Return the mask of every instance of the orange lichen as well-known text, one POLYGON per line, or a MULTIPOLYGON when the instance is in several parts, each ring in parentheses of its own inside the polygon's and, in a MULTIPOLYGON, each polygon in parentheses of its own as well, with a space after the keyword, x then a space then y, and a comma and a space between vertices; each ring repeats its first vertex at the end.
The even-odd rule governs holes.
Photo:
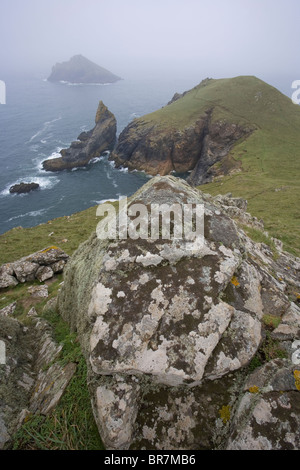
POLYGON ((294 373, 295 385, 298 391, 299 390, 300 392, 300 370, 294 370, 294 373))
POLYGON ((44 253, 53 249, 56 250, 60 249, 59 248, 55 246, 51 246, 41 251, 41 253, 44 253))
POLYGON ((236 287, 238 287, 240 284, 236 276, 233 276, 231 280, 231 283, 236 287))
POLYGON ((230 406, 228 405, 226 406, 222 406, 222 407, 219 411, 220 417, 225 425, 230 419, 230 406))
POLYGON ((259 391, 259 387, 257 386, 253 386, 249 388, 249 392, 252 393, 258 393, 259 391))

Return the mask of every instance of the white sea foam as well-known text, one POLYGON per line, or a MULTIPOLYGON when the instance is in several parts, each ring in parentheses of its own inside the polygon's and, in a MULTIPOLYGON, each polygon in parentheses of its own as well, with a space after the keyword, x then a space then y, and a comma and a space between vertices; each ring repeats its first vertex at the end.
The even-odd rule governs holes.
POLYGON ((79 167, 75 167, 70 170, 73 171, 73 172, 79 170, 85 170, 88 168, 86 166, 83 166, 79 167))
MULTIPOLYGON (((49 206, 48 208, 44 208, 39 210, 27 212, 28 213, 21 214, 17 216, 14 216, 8 219, 6 222, 9 222, 13 220, 29 216, 32 217, 36 217, 43 214, 44 213, 49 209, 51 208, 49 206)), ((52 205, 51 207, 53 207, 52 205)))
POLYGON ((115 199, 111 198, 111 199, 93 200, 90 202, 97 204, 102 204, 108 202, 115 202, 119 200, 120 199, 115 199))
POLYGON ((30 143, 35 139, 45 132, 49 127, 52 124, 57 121, 62 119, 62 117, 60 115, 59 117, 54 119, 50 121, 46 121, 38 131, 31 137, 27 143, 30 143))
POLYGON ((43 168, 43 164, 42 166, 43 161, 48 160, 54 159, 60 157, 61 157, 60 150, 63 148, 61 147, 57 147, 56 150, 55 150, 48 156, 43 153, 41 153, 39 154, 39 158, 34 159, 35 165, 36 163, 36 168, 38 169, 39 173, 43 173, 41 174, 47 173, 43 168))
POLYGON ((119 170, 118 171, 126 173, 128 172, 128 168, 126 167, 121 167, 117 169, 119 170))
POLYGON ((103 160, 105 158, 102 156, 98 157, 96 157, 92 158, 89 162, 89 164, 92 164, 97 163, 103 160))
POLYGON ((131 113, 129 117, 131 121, 132 120, 140 117, 140 114, 133 112, 135 113, 131 113))
POLYGON ((153 175, 148 174, 144 171, 146 170, 140 170, 134 169, 130 171, 132 172, 130 173, 140 173, 144 175, 146 177, 150 179, 153 178, 153 175))
POLYGON ((64 84, 62 85, 73 86, 108 86, 113 84, 111 83, 77 83, 69 82, 69 81, 60 80, 59 83, 64 84))

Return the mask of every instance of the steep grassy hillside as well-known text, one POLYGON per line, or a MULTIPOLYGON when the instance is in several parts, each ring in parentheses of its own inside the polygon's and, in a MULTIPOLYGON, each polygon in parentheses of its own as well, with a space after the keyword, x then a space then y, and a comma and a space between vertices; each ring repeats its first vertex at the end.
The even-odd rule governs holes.
MULTIPOLYGON (((159 110, 135 120, 128 127, 117 148, 115 161, 130 168, 135 166, 153 172, 152 168, 169 172, 174 162, 174 155, 176 151, 176 164, 173 168, 183 168, 183 162, 190 159, 193 164, 191 156, 197 146, 202 147, 197 156, 199 162, 207 160, 206 169, 214 178, 213 183, 202 185, 201 190, 214 194, 232 192, 234 196, 241 196, 248 200, 250 213, 263 219, 270 234, 283 240, 286 248, 295 253, 300 254, 300 212, 299 208, 300 194, 299 178, 300 174, 300 107, 292 103, 290 99, 273 87, 253 76, 243 76, 234 78, 216 80, 208 79, 184 94, 175 96, 170 104, 159 110), (251 133, 233 142, 229 152, 225 157, 219 157, 226 142, 226 132, 231 125, 252 129, 251 133), (202 134, 197 134, 190 149, 190 129, 196 129, 196 123, 209 113, 210 117, 207 140, 200 142, 202 134), (164 167, 161 162, 163 152, 168 162, 164 167), (218 125, 218 138, 214 139, 214 128, 218 125), (215 150, 216 157, 209 162, 210 157, 215 150), (149 150, 152 146, 154 151, 150 154, 149 150), (171 149, 168 156, 166 148, 171 149), (222 123, 226 123, 227 127, 222 127, 222 123), (148 144, 143 146, 146 138, 148 144)), ((195 179, 193 170, 189 179, 196 185, 199 180, 199 169, 195 179)))
MULTIPOLYGON (((239 77, 235 79, 214 81, 202 91, 202 95, 222 102, 222 106, 215 108, 215 116, 218 120, 223 117, 227 119, 231 116, 238 116, 242 119, 247 119, 256 126, 256 130, 250 137, 234 146, 228 157, 219 165, 222 175, 222 166, 234 162, 239 170, 234 172, 229 176, 219 177, 212 183, 200 186, 202 190, 214 194, 231 192, 236 196, 241 196, 247 199, 249 211, 254 215, 264 220, 266 228, 271 235, 281 239, 285 243, 285 248, 299 255, 300 251, 300 211, 299 207, 300 195, 299 179, 300 175, 300 107, 293 104, 291 100, 272 87, 253 77, 239 77)), ((196 88, 193 93, 198 93, 196 88)))

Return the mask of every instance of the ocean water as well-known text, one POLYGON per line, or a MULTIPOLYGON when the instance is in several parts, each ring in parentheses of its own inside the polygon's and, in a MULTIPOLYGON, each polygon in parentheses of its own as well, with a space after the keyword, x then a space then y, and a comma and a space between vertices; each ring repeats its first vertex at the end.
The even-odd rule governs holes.
POLYGON ((95 205, 102 201, 131 195, 148 180, 148 176, 140 172, 131 172, 116 169, 105 155, 95 159, 84 168, 55 173, 43 171, 41 164, 43 160, 59 155, 59 150, 68 146, 81 132, 92 128, 99 100, 103 101, 116 116, 118 134, 134 118, 153 111, 163 106, 171 99, 175 92, 182 92, 191 88, 201 81, 202 77, 197 80, 156 79, 122 80, 113 84, 101 85, 73 85, 65 83, 51 83, 44 79, 35 77, 29 78, 14 77, 6 79, 6 104, 0 104, 0 234, 17 226, 30 227, 64 215, 69 215, 95 205), (8 189, 13 185, 22 181, 39 183, 40 189, 24 195, 10 194, 8 189))

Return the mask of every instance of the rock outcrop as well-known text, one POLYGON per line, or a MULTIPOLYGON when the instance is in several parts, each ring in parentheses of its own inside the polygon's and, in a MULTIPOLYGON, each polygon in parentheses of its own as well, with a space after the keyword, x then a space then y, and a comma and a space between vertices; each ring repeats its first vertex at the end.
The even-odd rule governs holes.
POLYGON ((221 121, 213 122, 211 117, 213 109, 209 109, 196 119, 194 123, 190 124, 183 129, 167 128, 152 123, 144 124, 142 118, 134 120, 120 134, 117 145, 110 158, 114 161, 117 167, 126 167, 143 171, 151 175, 166 175, 173 172, 178 173, 192 172, 189 176, 189 182, 196 184, 201 184, 211 181, 213 176, 212 167, 227 156, 232 147, 238 140, 251 134, 253 128, 221 121))
POLYGON ((76 364, 71 362, 63 365, 60 361, 61 344, 57 344, 54 339, 52 329, 46 321, 37 317, 33 307, 26 315, 31 318, 31 326, 26 326, 15 318, 11 317, 12 312, 0 313, 0 345, 4 347, 4 359, 0 364, 0 449, 5 449, 9 447, 13 435, 20 427, 26 418, 34 414, 47 415, 55 408, 72 377, 76 369, 76 364))
POLYGON ((142 204, 150 211, 153 204, 182 207, 187 204, 204 206, 204 237, 191 242, 183 238, 171 239, 131 238, 115 240, 101 239, 94 234, 78 248, 66 267, 63 286, 58 298, 58 307, 62 316, 77 333, 89 368, 89 387, 96 421, 104 444, 111 449, 299 449, 300 366, 299 362, 300 309, 296 302, 300 287, 300 260, 282 251, 280 242, 274 241, 277 250, 273 251, 267 245, 254 243, 239 226, 245 224, 259 227, 263 224, 246 212, 246 201, 228 196, 212 197, 194 189, 182 180, 167 176, 153 178, 132 197, 129 205, 142 204))
POLYGON ((16 194, 28 193, 39 188, 39 184, 37 183, 31 182, 33 183, 27 183, 21 182, 10 187, 9 191, 11 192, 9 193, 18 193, 16 194))
POLYGON ((213 181, 214 177, 220 174, 224 175, 240 169, 240 163, 230 157, 231 151, 236 144, 248 138, 258 127, 255 116, 256 109, 252 109, 255 103, 255 87, 269 87, 257 79, 246 77, 238 77, 237 79, 221 80, 205 79, 196 87, 181 94, 175 93, 172 99, 166 106, 159 110, 134 120, 121 132, 117 145, 110 157, 118 167, 141 170, 151 175, 160 175, 189 173, 188 182, 193 185, 198 185, 213 181), (248 96, 253 93, 253 104, 247 102, 248 96), (234 88, 238 93, 233 93, 234 88), (237 112, 237 108, 243 111, 237 112))
POLYGON ((106 69, 94 63, 81 55, 74 55, 69 61, 61 63, 57 63, 52 69, 50 76, 48 77, 48 81, 53 82, 65 81, 71 83, 113 83, 122 79, 106 69))
POLYGON ((14 262, 5 264, 0 267, 0 290, 5 288, 17 286, 17 284, 35 280, 36 279, 42 282, 53 277, 57 273, 61 273, 69 257, 64 251, 59 248, 54 246, 51 246, 44 249, 20 259, 14 262))
POLYGON ((95 119, 95 127, 87 132, 83 132, 78 136, 78 140, 74 141, 68 149, 63 149, 60 151, 61 157, 45 160, 43 163, 43 169, 47 171, 57 171, 79 167, 82 167, 88 164, 93 158, 98 157, 106 150, 110 150, 114 147, 116 139, 116 118, 100 100, 95 119))

